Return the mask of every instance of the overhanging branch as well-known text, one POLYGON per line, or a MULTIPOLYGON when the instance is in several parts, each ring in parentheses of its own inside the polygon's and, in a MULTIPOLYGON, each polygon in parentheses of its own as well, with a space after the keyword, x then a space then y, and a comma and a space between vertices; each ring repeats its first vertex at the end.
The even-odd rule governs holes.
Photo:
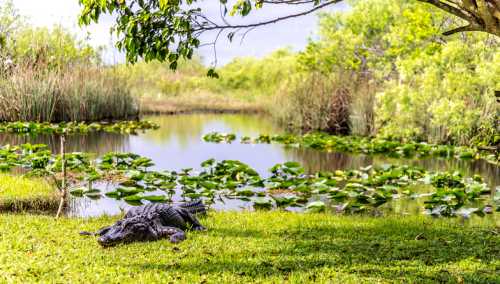
POLYGON ((459 27, 445 32, 442 34, 446 36, 461 32, 477 31, 481 31, 482 30, 478 27, 475 27, 471 25, 469 25, 465 26, 459 27))
POLYGON ((458 8, 446 3, 439 0, 419 0, 417 1, 428 3, 437 7, 445 11, 461 18, 469 22, 475 22, 477 19, 473 16, 458 8))
POLYGON ((304 16, 326 7, 343 1, 341 0, 332 0, 316 6, 314 8, 298 13, 285 16, 279 17, 266 21, 256 23, 246 24, 235 25, 227 24, 220 25, 216 24, 213 24, 209 26, 201 26, 194 29, 195 32, 198 31, 223 30, 228 29, 242 29, 253 28, 266 25, 273 24, 293 18, 304 16))
POLYGON ((489 33, 500 37, 500 0, 465 0, 457 1, 449 0, 445 1, 437 0, 417 0, 421 2, 427 3, 458 17, 468 22, 468 25, 453 29, 444 33, 444 35, 449 35, 460 32, 471 31, 480 31, 489 33))

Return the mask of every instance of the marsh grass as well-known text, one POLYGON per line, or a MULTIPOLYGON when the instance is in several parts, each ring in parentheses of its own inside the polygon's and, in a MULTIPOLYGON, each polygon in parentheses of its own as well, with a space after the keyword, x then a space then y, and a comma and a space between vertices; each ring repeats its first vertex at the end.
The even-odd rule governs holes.
POLYGON ((277 120, 293 129, 297 128, 308 131, 311 130, 321 130, 338 134, 349 134, 351 128, 349 119, 352 96, 353 95, 350 86, 350 78, 345 74, 341 74, 333 76, 324 75, 319 73, 312 73, 296 77, 294 81, 283 87, 277 96, 275 96, 273 104, 269 106, 269 111, 277 120))
POLYGON ((86 219, 54 218, 43 216, 0 214, 0 266, 2 270, 0 282, 32 283, 37 282, 132 283, 380 283, 498 283, 500 279, 500 243, 499 230, 492 220, 479 220, 475 223, 462 225, 455 219, 438 220, 425 217, 394 217, 378 218, 358 216, 336 216, 321 214, 299 214, 278 212, 242 212, 211 213, 201 222, 208 227, 208 232, 188 232, 188 240, 175 246, 166 240, 148 243, 136 243, 104 249, 99 246, 94 238, 78 236, 80 230, 93 231, 114 221, 115 217, 106 217, 86 219))
POLYGON ((295 73, 295 62, 293 53, 288 50, 278 50, 261 60, 254 58, 243 58, 237 59, 218 69, 220 78, 216 79, 207 77, 207 67, 203 65, 201 59, 196 57, 189 61, 181 60, 175 72, 170 69, 167 64, 154 61, 146 63, 140 62, 134 65, 119 65, 116 69, 120 76, 130 83, 131 94, 141 99, 142 113, 163 113, 167 114, 197 112, 224 113, 246 113, 261 112, 268 109, 269 101, 279 88, 289 77, 295 73))
POLYGON ((115 75, 112 69, 103 67, 74 65, 57 69, 43 69, 26 65, 18 65, 8 74, 0 78, 0 121, 48 121, 52 122, 67 121, 95 121, 107 119, 125 119, 138 116, 138 105, 136 100, 129 92, 126 81, 115 75))
POLYGON ((0 174, 0 211, 17 212, 22 212, 26 211, 33 212, 55 212, 59 204, 59 199, 54 188, 47 182, 42 179, 32 179, 10 174, 0 174))
POLYGON ((231 95, 216 94, 202 91, 204 92, 194 92, 187 94, 182 94, 174 96, 144 97, 141 98, 141 113, 146 114, 168 114, 191 113, 259 113, 265 111, 264 103, 241 98, 237 96, 231 95))

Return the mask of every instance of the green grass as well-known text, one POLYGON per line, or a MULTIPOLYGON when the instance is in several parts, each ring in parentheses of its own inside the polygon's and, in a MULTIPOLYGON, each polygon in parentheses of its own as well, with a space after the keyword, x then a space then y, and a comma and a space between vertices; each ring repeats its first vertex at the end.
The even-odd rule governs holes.
POLYGON ((141 114, 169 114, 192 113, 253 113, 264 112, 265 108, 263 103, 253 100, 235 95, 231 95, 215 94, 207 92, 192 92, 192 93, 175 96, 141 97, 141 114))
POLYGON ((457 220, 437 220, 422 216, 416 217, 390 217, 386 218, 335 216, 320 214, 298 214, 281 212, 227 213, 212 213, 201 222, 209 228, 208 232, 190 232, 186 241, 176 246, 165 240, 148 243, 137 243, 105 249, 99 247, 95 239, 77 235, 80 230, 94 230, 113 221, 112 216, 93 219, 75 219, 65 218, 58 220, 45 216, 1 214, 0 219, 0 258, 0 282, 30 283, 34 282, 131 283, 279 283, 287 281, 291 283, 384 283, 388 282, 417 283, 500 283, 500 240, 498 224, 491 220, 481 220, 473 225, 461 226, 457 220))
POLYGON ((59 203, 59 199, 54 188, 47 182, 41 179, 31 179, 14 175, 0 173, 0 211, 52 211, 57 210, 59 203))

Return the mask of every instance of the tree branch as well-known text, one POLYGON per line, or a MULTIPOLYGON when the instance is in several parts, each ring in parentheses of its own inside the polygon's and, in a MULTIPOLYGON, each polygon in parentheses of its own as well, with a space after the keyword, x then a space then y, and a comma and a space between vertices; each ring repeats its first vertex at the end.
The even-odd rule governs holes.
POLYGON ((449 35, 460 32, 471 31, 480 31, 492 34, 500 37, 500 13, 498 6, 499 0, 466 0, 456 1, 448 0, 450 1, 432 0, 418 0, 418 1, 430 4, 436 7, 454 15, 468 22, 468 25, 464 26, 445 32, 444 35, 449 35))
POLYGON ((293 18, 300 17, 309 14, 326 7, 337 3, 343 0, 332 0, 316 6, 313 8, 303 12, 298 13, 280 17, 271 20, 255 23, 250 24, 234 25, 229 24, 219 25, 215 24, 212 26, 208 26, 196 28, 192 31, 207 31, 220 29, 221 30, 228 29, 249 28, 253 28, 266 25, 272 24, 293 18))
POLYGON ((443 35, 448 36, 457 33, 461 32, 476 31, 482 31, 481 27, 477 26, 469 25, 460 27, 444 32, 443 35))
POLYGON ((441 0, 418 0, 418 1, 427 3, 435 6, 445 11, 461 18, 469 22, 469 23, 473 22, 477 22, 477 19, 473 16, 475 15, 470 15, 462 10, 459 9, 453 6, 440 1, 441 0))

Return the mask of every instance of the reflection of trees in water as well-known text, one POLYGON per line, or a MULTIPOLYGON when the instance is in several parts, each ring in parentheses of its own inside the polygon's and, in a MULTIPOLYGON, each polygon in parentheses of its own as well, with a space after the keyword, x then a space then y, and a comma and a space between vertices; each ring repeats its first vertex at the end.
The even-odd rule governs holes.
POLYGON ((377 162, 382 163, 382 162, 394 164, 405 164, 417 166, 420 166, 430 171, 457 171, 461 173, 465 176, 471 177, 475 174, 481 175, 490 186, 500 185, 500 168, 483 160, 472 160, 444 159, 437 158, 415 159, 393 159, 381 157, 376 157, 377 162))
POLYGON ((327 171, 332 171, 342 169, 342 170, 349 169, 355 169, 372 164, 373 158, 371 157, 359 155, 350 155, 343 153, 337 153, 333 152, 331 153, 309 149, 299 149, 289 148, 291 149, 284 149, 288 160, 293 160, 301 163, 308 172, 327 171))
MULTIPOLYGON (((100 155, 112 151, 127 151, 129 148, 129 139, 128 135, 124 135, 111 133, 90 133, 83 135, 72 135, 67 137, 66 142, 66 152, 88 152, 100 155)), ((59 135, 24 135, 0 134, 0 145, 4 145, 8 144, 15 145, 27 143, 38 144, 46 144, 54 152, 59 152, 60 146, 59 135)))
POLYGON ((190 141, 199 141, 203 135, 217 129, 207 129, 208 125, 218 123, 226 128, 229 128, 236 132, 260 134, 274 134, 281 131, 270 119, 260 115, 244 114, 183 114, 179 115, 169 115, 149 116, 144 118, 160 125, 160 129, 146 132, 143 137, 148 140, 153 141, 159 144, 163 144, 168 141, 177 141, 181 146, 186 147, 190 141))
POLYGON ((229 114, 225 114, 218 118, 222 121, 235 131, 247 133, 255 133, 255 135, 262 134, 271 134, 269 135, 278 134, 284 130, 275 123, 268 117, 262 115, 252 114, 254 115, 245 114, 241 115, 229 114))
POLYGON ((378 156, 351 155, 343 153, 331 153, 309 149, 284 149, 288 160, 293 160, 301 163, 307 171, 312 172, 323 170, 333 171, 339 169, 356 169, 374 164, 377 165, 387 164, 420 166, 430 171, 458 171, 467 176, 473 176, 475 173, 481 175, 490 186, 500 185, 500 168, 496 166, 480 160, 470 161, 465 160, 429 158, 420 160, 416 159, 398 159, 378 156))
POLYGON ((194 139, 199 140, 203 134, 203 127, 208 119, 207 115, 187 115, 162 115, 145 117, 144 119, 157 123, 160 127, 160 129, 148 131, 140 136, 147 140, 155 142, 162 145, 169 141, 174 139, 178 141, 180 145, 187 145, 189 141, 194 139))

